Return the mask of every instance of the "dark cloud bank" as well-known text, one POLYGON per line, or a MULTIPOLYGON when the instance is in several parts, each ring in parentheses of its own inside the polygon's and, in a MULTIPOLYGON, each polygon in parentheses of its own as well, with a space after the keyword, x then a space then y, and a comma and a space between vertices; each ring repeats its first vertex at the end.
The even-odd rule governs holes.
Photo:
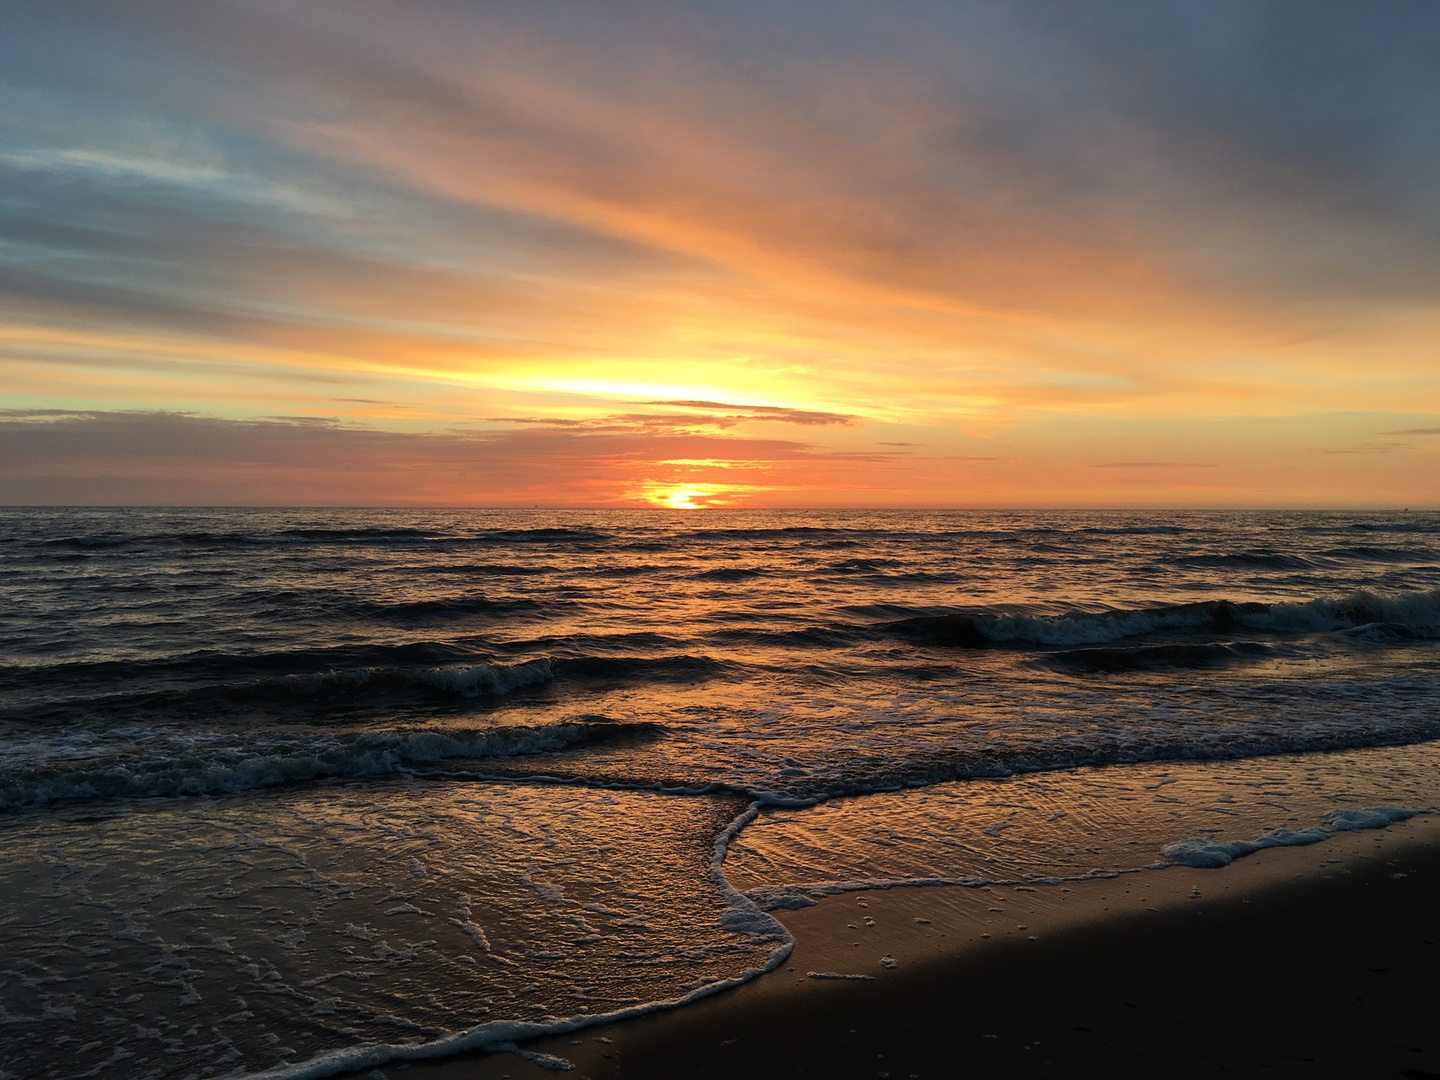
POLYGON ((760 467, 852 460, 856 455, 826 454, 801 443, 690 431, 682 424, 672 430, 616 425, 597 431, 502 429, 481 432, 409 433, 352 427, 324 418, 229 420, 166 412, 68 412, 61 410, 12 410, 0 414, 0 505, 152 505, 461 503, 503 506, 542 504, 600 505, 623 498, 649 464, 679 459, 726 459, 760 467))

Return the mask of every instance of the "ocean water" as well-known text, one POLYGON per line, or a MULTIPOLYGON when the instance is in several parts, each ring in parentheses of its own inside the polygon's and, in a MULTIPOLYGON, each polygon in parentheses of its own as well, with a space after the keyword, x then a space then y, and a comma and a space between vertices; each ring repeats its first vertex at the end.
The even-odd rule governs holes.
POLYGON ((1318 843, 1339 829, 1378 826, 1440 800, 1440 513, 800 512, 10 509, 0 511, 0 906, 0 1077, 320 1076, 515 1039, 709 994, 781 963, 791 940, 768 912, 866 884, 1056 882, 1182 862, 1214 866, 1273 843, 1318 843))

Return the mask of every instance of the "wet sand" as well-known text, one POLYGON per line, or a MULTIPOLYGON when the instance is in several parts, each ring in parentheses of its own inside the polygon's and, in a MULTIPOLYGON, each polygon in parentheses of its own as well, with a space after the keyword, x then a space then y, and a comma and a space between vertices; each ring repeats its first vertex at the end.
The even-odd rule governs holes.
POLYGON ((777 972, 683 1009, 531 1042, 524 1049, 567 1059, 576 1069, 562 1075, 505 1052, 384 1068, 385 1076, 421 1080, 501 1080, 563 1075, 593 1078, 776 1077, 958 1078, 963 1076, 1168 1077, 1231 1076, 1440 1079, 1440 816, 1430 815, 1377 831, 1349 833, 1312 847, 1266 850, 1217 871, 1176 868, 1034 889, 903 888, 841 895, 802 910, 776 913, 796 937, 795 952, 777 972))

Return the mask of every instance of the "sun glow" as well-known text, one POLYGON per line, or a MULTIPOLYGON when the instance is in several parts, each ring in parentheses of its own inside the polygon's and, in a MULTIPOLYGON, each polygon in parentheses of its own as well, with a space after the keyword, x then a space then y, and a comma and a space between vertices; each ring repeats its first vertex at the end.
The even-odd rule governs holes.
POLYGON ((664 497, 662 505, 679 510, 699 510, 704 503, 698 504, 693 500, 697 498, 704 498, 705 493, 693 488, 681 488, 672 491, 664 497))
POLYGON ((754 486, 697 482, 679 483, 673 481, 667 482, 648 481, 631 496, 652 506, 680 510, 695 510, 736 505, 737 496, 742 501, 745 494, 766 489, 754 486))

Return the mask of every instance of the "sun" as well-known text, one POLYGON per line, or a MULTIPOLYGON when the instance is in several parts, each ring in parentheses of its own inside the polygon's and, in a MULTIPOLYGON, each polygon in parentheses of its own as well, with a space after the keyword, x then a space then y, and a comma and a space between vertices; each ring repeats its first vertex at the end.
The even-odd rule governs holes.
POLYGON ((645 480, 631 491, 631 497, 642 504, 665 509, 688 511, 734 507, 750 494, 769 489, 753 485, 714 483, 695 481, 684 483, 672 479, 662 480, 645 480))
POLYGON ((695 488, 678 488, 671 491, 664 496, 662 505, 673 509, 684 510, 696 510, 701 509, 701 505, 693 501, 697 498, 704 498, 705 492, 695 488))

